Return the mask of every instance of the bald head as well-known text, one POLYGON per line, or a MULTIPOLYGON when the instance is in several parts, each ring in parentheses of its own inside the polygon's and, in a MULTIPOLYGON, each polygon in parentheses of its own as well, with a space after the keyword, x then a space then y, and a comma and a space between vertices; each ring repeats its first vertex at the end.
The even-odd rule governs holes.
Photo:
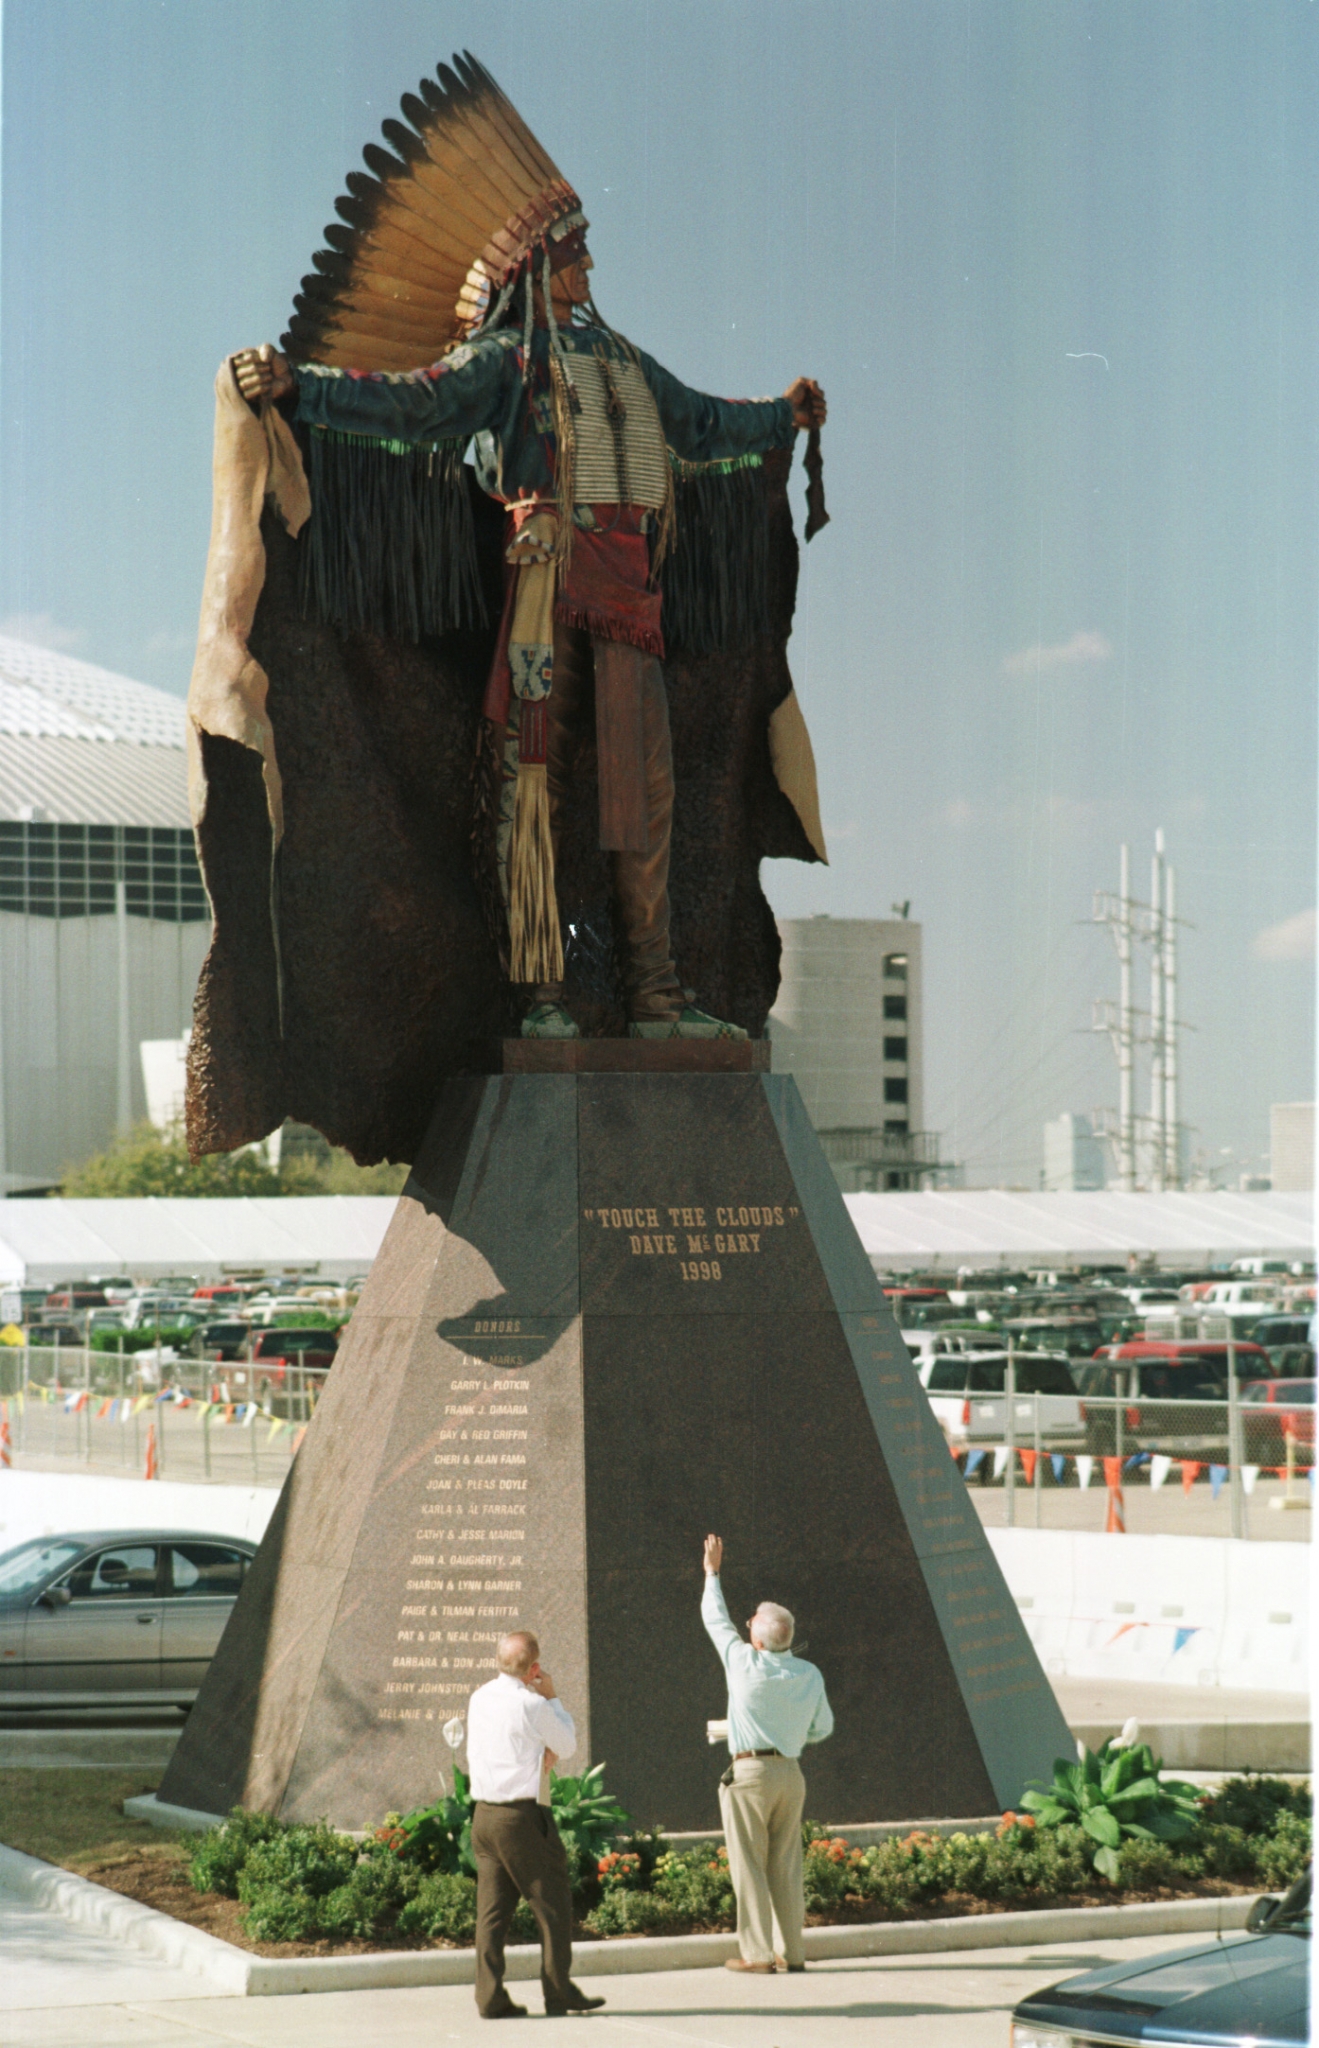
POLYGON ((749 1633, 754 1646, 765 1651, 780 1652, 788 1650, 792 1644, 796 1622, 790 1611, 776 1603, 762 1602, 750 1622, 749 1633))
POLYGON ((501 1672, 523 1680, 539 1660, 539 1645, 537 1637, 529 1631, 513 1631, 501 1636, 497 1645, 496 1656, 497 1669, 501 1672))

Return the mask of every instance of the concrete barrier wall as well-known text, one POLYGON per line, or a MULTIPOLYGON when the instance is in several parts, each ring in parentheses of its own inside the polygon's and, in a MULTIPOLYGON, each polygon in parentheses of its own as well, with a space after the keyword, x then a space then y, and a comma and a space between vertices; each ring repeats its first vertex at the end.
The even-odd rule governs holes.
MULTIPOLYGON (((1309 1682, 1310 1546, 1296 1542, 1240 1542, 1210 1537, 1148 1536, 1024 1529, 988 1529, 988 1536, 1047 1674, 1055 1678, 1107 1679, 1307 1696, 1309 1682)), ((0 1551, 41 1534, 78 1530, 170 1527, 260 1539, 279 1496, 271 1489, 10 1470, 0 1472, 0 1551)))
POLYGON ((1268 1692, 1307 1697, 1309 1685, 1310 1546, 1295 1542, 1246 1542, 1195 1536, 1129 1535, 1025 1529, 990 1529, 986 1532, 1048 1676, 1268 1692))
POLYGON ((237 1536, 260 1541, 279 1495, 276 1489, 131 1479, 91 1474, 37 1472, 0 1470, 0 1551, 9 1550, 35 1536, 105 1530, 162 1529, 237 1536))

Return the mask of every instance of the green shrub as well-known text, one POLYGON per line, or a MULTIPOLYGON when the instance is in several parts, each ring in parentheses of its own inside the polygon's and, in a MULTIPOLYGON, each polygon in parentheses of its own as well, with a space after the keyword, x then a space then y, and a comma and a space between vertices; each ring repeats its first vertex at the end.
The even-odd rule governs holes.
POLYGON ((283 1830, 283 1824, 270 1816, 235 1807, 225 1822, 202 1835, 188 1863, 188 1879, 197 1891, 214 1893, 233 1898, 238 1897, 238 1878, 252 1849, 277 1837, 283 1830))
POLYGON ((425 1936, 467 1946, 474 1940, 476 1924, 476 1884, 472 1878, 462 1874, 439 1873, 420 1876, 412 1895, 399 1912, 397 1923, 400 1933, 411 1936, 425 1936))
POLYGON ((583 1922, 588 1932, 599 1937, 621 1934, 639 1934, 671 1930, 684 1924, 684 1916, 668 1899, 653 1892, 626 1889, 620 1886, 606 1889, 597 1905, 583 1922))
POLYGON ((1249 1833, 1272 1832, 1282 1814, 1309 1820, 1312 1812, 1312 1797, 1309 1785, 1296 1785, 1281 1779, 1254 1775, 1248 1775, 1227 1780, 1201 1802, 1201 1817, 1208 1822, 1225 1824, 1249 1833))
POLYGON ((291 1825, 264 1841, 252 1844, 238 1878, 237 1895, 245 1904, 248 1896, 273 1885, 305 1892, 313 1898, 323 1897, 350 1880, 359 1855, 358 1844, 321 1822, 291 1825))
POLYGON ((722 1926, 733 1914, 735 1907, 726 1849, 718 1847, 668 1852, 659 1856, 655 1865, 653 1884, 655 1894, 672 1905, 680 1916, 698 1925, 722 1926))
POLYGON ((807 1844, 803 1859, 805 1905, 807 1913, 824 1913, 834 1909, 850 1894, 859 1893, 866 1871, 865 1857, 861 1849, 851 1848, 844 1839, 818 1835, 807 1844))
POLYGON ((603 1763, 578 1776, 551 1776, 551 1812, 568 1854, 570 1875, 575 1882, 588 1871, 594 1876, 600 1858, 614 1846, 616 1836, 630 1826, 630 1816, 603 1788, 603 1763))
POLYGON ((1180 1877, 1186 1875, 1183 1865, 1187 1859, 1175 1853, 1171 1846, 1160 1841, 1129 1838, 1122 1845, 1118 1854, 1118 1883, 1123 1889, 1146 1890, 1175 1885, 1180 1877))
POLYGON ((1265 1891, 1283 1891, 1301 1875, 1311 1857, 1311 1826, 1308 1818, 1294 1811, 1281 1811, 1273 1832, 1253 1838, 1255 1876, 1265 1891))
POLYGON ((1035 1782, 1024 1794, 1022 1804, 1044 1830, 1065 1823, 1078 1823, 1097 1845, 1093 1855, 1094 1869, 1115 1883, 1119 1873, 1118 1852, 1124 1839, 1155 1839, 1169 1842, 1186 1838, 1200 1814, 1200 1795, 1194 1786, 1161 1778, 1162 1764, 1145 1743, 1122 1744, 1113 1737, 1095 1753, 1082 1747, 1078 1762, 1056 1759, 1052 1783, 1035 1782))
POLYGON ((422 1872, 476 1875, 471 1846, 473 1805, 468 1777, 455 1765, 453 1795, 443 1796, 431 1806, 416 1810, 400 1819, 390 1815, 376 1839, 390 1842, 402 1859, 414 1863, 422 1872))

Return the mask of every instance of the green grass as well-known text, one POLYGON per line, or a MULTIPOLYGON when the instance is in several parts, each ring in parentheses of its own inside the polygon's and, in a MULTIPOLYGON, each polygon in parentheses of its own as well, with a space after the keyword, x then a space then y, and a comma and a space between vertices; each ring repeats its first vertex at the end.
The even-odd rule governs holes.
POLYGON ((94 1865, 137 1852, 176 1845, 189 1838, 125 1816, 122 1810, 124 1799, 157 1789, 159 1773, 79 1768, 39 1769, 0 1769, 0 1842, 51 1863, 74 1869, 94 1865))

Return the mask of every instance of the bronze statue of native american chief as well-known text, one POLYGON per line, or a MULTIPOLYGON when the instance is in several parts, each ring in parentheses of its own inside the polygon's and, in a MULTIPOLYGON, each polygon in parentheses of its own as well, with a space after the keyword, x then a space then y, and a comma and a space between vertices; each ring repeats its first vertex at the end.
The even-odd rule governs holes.
POLYGON ((757 875, 763 857, 825 858, 809 741, 786 665, 797 565, 785 484, 796 432, 810 434, 807 538, 824 519, 817 437, 826 409, 818 384, 799 377, 781 399, 727 402, 691 390, 607 324, 594 304, 582 204, 485 69, 467 55, 422 82, 349 182, 281 344, 237 353, 218 374, 214 522, 190 701, 191 794, 216 931, 199 986, 190 1052, 188 1127, 194 1153, 249 1143, 292 1116, 367 1160, 412 1158, 445 1075, 487 1067, 499 1036, 698 1038, 761 1035, 777 986, 779 941, 757 875))

